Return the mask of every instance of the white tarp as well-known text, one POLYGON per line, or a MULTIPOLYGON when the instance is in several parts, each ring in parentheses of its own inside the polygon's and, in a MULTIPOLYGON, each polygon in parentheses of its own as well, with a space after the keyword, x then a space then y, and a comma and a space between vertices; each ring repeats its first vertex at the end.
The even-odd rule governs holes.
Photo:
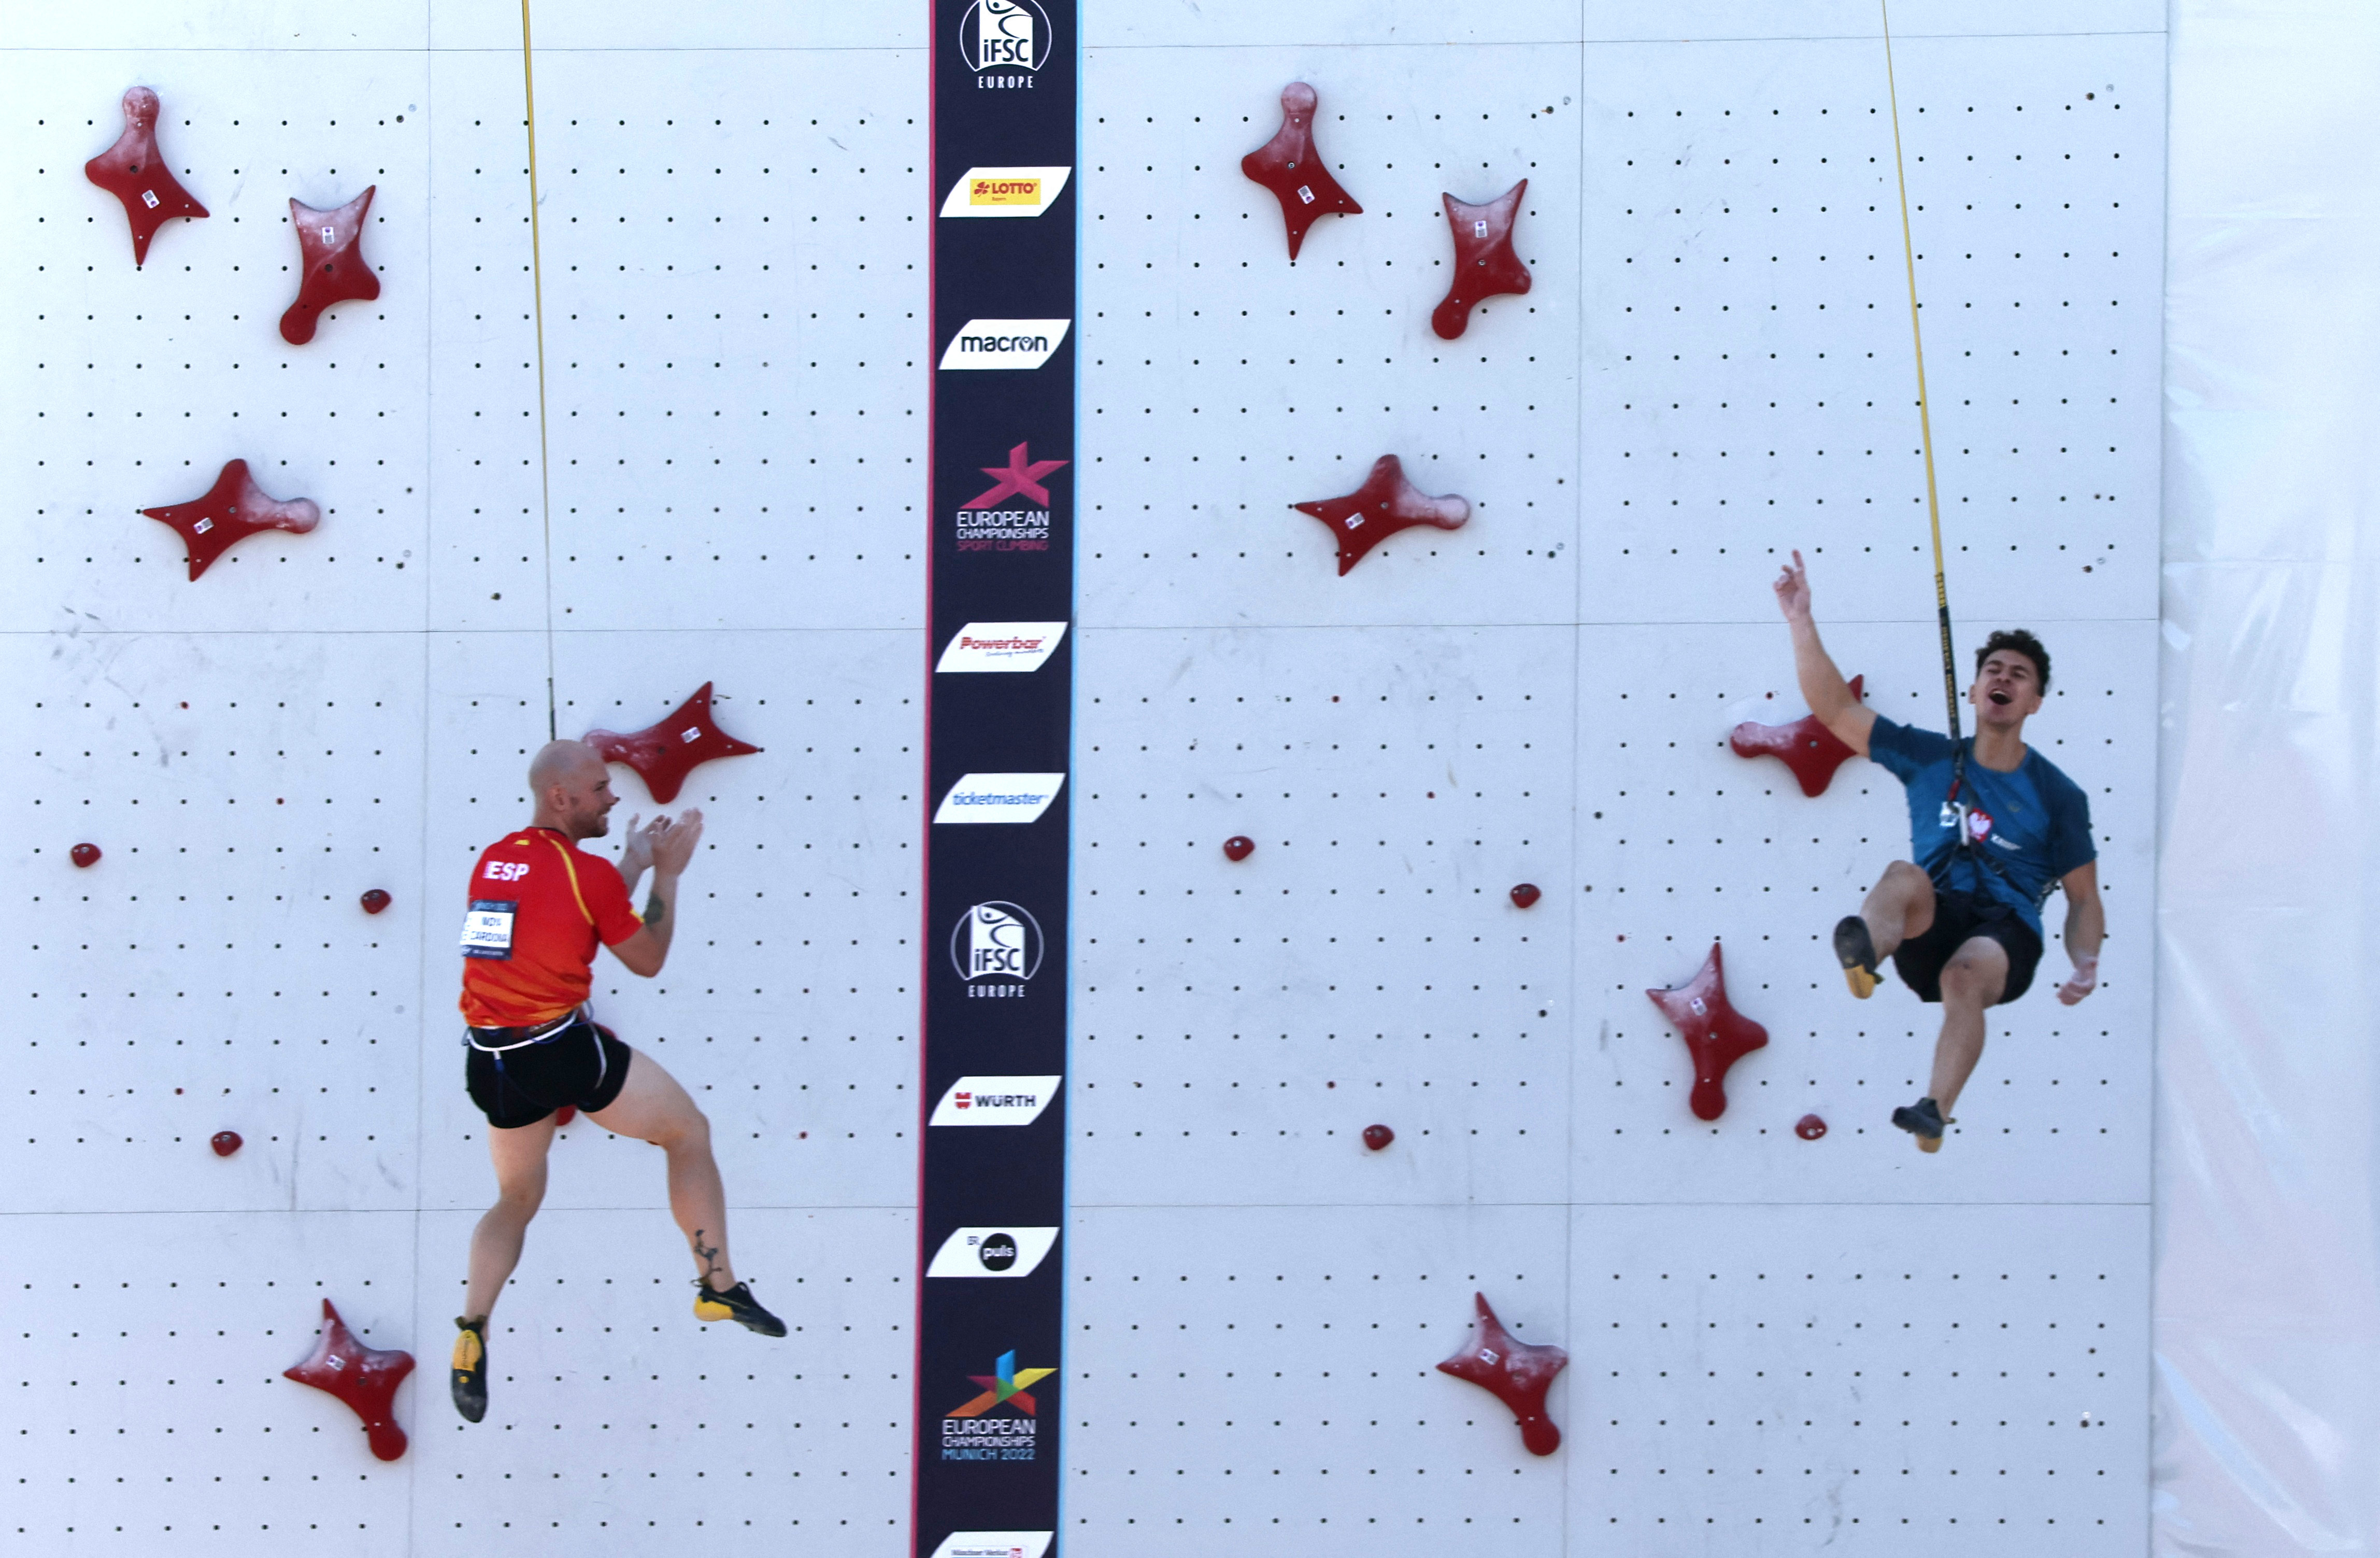
POLYGON ((2180 0, 2172 6, 2160 914, 2155 1552, 2165 1554, 2370 1553, 2380 1547, 2380 1284, 2375 1282, 2374 929, 2368 911, 2380 600, 2363 525, 2371 518, 2380 323, 2380 7, 2355 0, 2283 5, 2180 0))

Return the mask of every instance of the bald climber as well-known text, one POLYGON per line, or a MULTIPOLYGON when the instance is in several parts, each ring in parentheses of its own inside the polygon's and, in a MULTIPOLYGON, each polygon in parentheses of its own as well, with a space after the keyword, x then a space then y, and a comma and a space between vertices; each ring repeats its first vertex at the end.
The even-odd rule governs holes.
POLYGON ((521 1256, 527 1227, 542 1201, 557 1109, 574 1106, 604 1129, 663 1148, 672 1214, 688 1239, 698 1272, 695 1313, 703 1321, 733 1319, 761 1335, 783 1337, 786 1329, 735 1276, 727 1250, 723 1188, 703 1114, 669 1072, 592 1020, 588 1003, 599 942, 634 974, 651 979, 664 967, 675 926, 678 882, 703 834, 699 810, 629 824, 619 866, 576 847, 580 840, 605 837, 614 797, 605 762, 580 741, 555 741, 538 751, 528 773, 536 810, 528 826, 509 832, 481 854, 472 871, 462 943, 467 1090, 486 1117, 499 1199, 478 1224, 471 1242, 467 1293, 449 1378, 454 1402, 466 1420, 481 1421, 487 1406, 486 1325, 489 1314, 521 1256), (654 879, 641 920, 631 907, 633 891, 649 868, 654 879))

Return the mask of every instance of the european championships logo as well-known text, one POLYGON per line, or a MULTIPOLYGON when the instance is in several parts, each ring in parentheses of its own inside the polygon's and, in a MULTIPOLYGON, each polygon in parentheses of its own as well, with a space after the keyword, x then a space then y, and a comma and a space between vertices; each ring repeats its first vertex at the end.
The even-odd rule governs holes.
POLYGON ((942 1460, 1032 1461, 1037 1456, 1038 1403, 1026 1388, 1055 1373, 1052 1368, 1017 1369, 1014 1350, 1000 1355, 993 1376, 969 1376, 982 1393, 946 1413, 942 1429, 942 1460))

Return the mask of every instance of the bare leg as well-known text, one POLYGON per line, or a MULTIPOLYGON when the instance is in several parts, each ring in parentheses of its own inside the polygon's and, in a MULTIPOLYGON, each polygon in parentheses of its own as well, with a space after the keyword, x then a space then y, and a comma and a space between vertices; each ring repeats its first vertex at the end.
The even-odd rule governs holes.
POLYGON ((1879 963, 1892 954, 1905 940, 1923 934, 1932 926, 1936 901, 1932 882, 1924 870, 1908 861, 1897 860, 1888 865, 1877 884, 1868 894, 1860 910, 1879 963))
POLYGON ((723 1292, 737 1283, 728 1258, 723 1186, 711 1150, 708 1120, 683 1088, 661 1065, 640 1052, 633 1052, 626 1084, 612 1106, 589 1117, 604 1129, 660 1145, 667 1154, 667 1184, 673 1216, 690 1242, 699 1274, 710 1290, 723 1292))
POLYGON ((1998 943, 1984 936, 1966 940, 1941 970, 1940 987, 1944 1015, 1937 1047, 1929 1093, 1947 1120, 1979 1060, 1985 1041, 1985 1011, 2000 998, 2009 969, 2006 951, 1998 943))
POLYGON ((464 1318, 485 1319, 521 1257, 527 1227, 540 1206, 547 1182, 547 1153, 556 1127, 552 1115, 534 1124, 514 1129, 489 1129, 490 1154, 498 1178, 498 1199, 477 1225, 471 1241, 464 1318))

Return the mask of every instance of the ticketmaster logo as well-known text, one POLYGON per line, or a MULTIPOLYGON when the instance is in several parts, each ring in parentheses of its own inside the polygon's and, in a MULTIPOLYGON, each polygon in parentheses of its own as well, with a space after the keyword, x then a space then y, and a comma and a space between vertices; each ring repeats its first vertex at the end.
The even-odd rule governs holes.
POLYGON ((1043 366, 1063 340, 1072 323, 1068 320, 1017 320, 982 319, 968 321, 946 348, 939 366, 944 370, 1031 370, 1043 366))
POLYGON ((950 191, 939 214, 945 217, 1035 217, 1046 210, 1059 197, 1070 176, 1071 166, 997 166, 969 168, 950 191))
POLYGON ((935 814, 936 823, 1028 823, 1038 821, 1058 796, 1066 775, 1059 773, 970 773, 962 777, 945 796, 935 814))
POLYGON ((935 1551, 931 1558, 1043 1558, 1054 1534, 1047 1531, 964 1531, 952 1533, 935 1551))
POLYGON ((1011 622, 970 623, 962 627, 944 650, 936 665, 937 673, 1030 673, 1045 663, 1064 636, 1067 626, 1065 622, 1036 623, 1011 622))

